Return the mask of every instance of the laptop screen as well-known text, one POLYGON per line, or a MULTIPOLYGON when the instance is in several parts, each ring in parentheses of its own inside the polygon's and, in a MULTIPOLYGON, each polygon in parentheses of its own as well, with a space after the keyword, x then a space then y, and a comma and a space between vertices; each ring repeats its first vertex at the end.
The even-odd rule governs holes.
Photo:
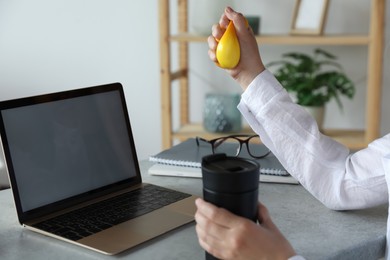
MULTIPOLYGON (((9 150, 9 159, 11 159, 13 175, 16 181, 20 205, 23 212, 29 211, 59 201, 95 190, 105 186, 117 183, 137 175, 138 167, 130 126, 127 121, 128 117, 119 89, 109 91, 97 92, 73 96, 78 91, 69 91, 70 96, 64 95, 54 96, 56 100, 51 100, 50 95, 33 98, 22 99, 31 104, 19 105, 1 110, 3 143, 9 150)), ((13 102, 23 104, 23 101, 13 102)))

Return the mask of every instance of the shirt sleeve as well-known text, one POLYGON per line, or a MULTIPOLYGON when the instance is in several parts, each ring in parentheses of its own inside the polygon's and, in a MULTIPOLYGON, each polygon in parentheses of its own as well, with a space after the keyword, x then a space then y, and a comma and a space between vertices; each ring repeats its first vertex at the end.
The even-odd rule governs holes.
POLYGON ((289 95, 269 71, 265 70, 255 78, 242 95, 238 108, 254 131, 258 134, 266 146, 272 151, 289 173, 297 179, 308 191, 329 208, 339 210, 364 208, 382 204, 388 201, 388 193, 381 159, 390 150, 390 134, 370 143, 368 147, 350 155, 348 148, 320 132, 314 119, 303 108, 292 101, 289 95))

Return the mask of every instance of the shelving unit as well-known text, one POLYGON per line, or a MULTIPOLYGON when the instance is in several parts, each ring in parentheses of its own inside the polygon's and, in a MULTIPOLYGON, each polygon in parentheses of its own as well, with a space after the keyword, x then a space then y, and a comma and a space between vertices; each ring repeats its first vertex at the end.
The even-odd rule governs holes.
MULTIPOLYGON (((162 127, 162 149, 170 148, 175 140, 182 141, 190 137, 199 136, 207 138, 213 138, 219 136, 218 134, 206 132, 203 128, 201 123, 190 123, 189 114, 188 47, 189 43, 207 43, 207 37, 188 33, 188 0, 177 0, 178 20, 178 35, 170 35, 170 0, 159 0, 160 43, 161 89, 162 127), (179 89, 180 127, 176 132, 172 129, 172 85, 173 81, 179 81, 179 89), (174 42, 178 44, 178 55, 179 59, 177 71, 171 71, 171 46, 174 42)), ((256 37, 257 43, 262 44, 285 45, 313 45, 364 46, 368 48, 366 105, 365 130, 348 130, 324 129, 326 134, 353 149, 359 149, 364 147, 373 140, 379 137, 380 127, 381 93, 384 38, 385 0, 371 0, 370 27, 368 35, 334 35, 312 36, 268 35, 261 35, 256 37)), ((245 128, 241 133, 253 133, 251 129, 245 128)))

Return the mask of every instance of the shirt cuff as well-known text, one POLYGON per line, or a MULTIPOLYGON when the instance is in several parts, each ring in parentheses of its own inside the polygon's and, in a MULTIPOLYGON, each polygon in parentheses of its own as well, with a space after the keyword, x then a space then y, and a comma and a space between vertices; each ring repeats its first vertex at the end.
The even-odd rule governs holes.
POLYGON ((274 97, 284 90, 284 89, 276 79, 272 73, 267 70, 262 71, 249 85, 247 89, 243 92, 242 96, 246 104, 256 107, 257 106, 261 107, 269 102, 274 97))

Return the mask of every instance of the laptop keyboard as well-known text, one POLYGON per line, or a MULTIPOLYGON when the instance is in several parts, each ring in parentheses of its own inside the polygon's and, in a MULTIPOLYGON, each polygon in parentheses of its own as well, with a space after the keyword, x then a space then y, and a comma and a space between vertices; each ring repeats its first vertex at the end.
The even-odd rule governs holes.
POLYGON ((77 210, 41 222, 34 225, 37 228, 57 235, 75 241, 129 220, 188 197, 191 195, 153 185, 147 185, 140 189, 134 190, 77 210))

